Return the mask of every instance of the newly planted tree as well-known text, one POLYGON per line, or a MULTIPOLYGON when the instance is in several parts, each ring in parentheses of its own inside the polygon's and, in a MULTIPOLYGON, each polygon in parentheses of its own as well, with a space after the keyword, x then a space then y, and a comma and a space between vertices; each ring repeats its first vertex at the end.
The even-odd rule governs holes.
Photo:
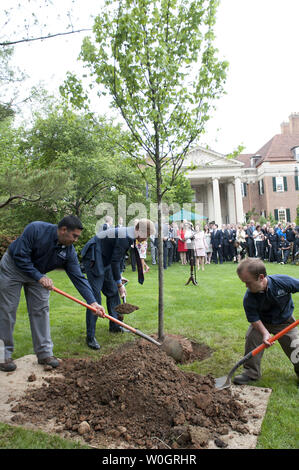
POLYGON ((226 63, 217 59, 217 50, 213 47, 215 18, 218 0, 130 0, 107 0, 105 7, 95 21, 94 30, 95 39, 85 38, 82 49, 82 56, 100 87, 99 93, 108 91, 112 98, 113 104, 120 112, 131 134, 134 144, 126 149, 141 168, 151 167, 155 174, 155 188, 158 207, 159 263, 159 338, 163 339, 164 333, 162 213, 161 208, 164 195, 181 173, 182 166, 186 153, 202 133, 209 117, 214 100, 221 96, 226 75, 226 63))

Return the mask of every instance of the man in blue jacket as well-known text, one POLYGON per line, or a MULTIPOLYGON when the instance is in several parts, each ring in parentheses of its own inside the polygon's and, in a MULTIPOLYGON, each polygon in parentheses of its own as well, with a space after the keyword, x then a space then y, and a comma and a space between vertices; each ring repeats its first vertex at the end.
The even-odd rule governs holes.
MULTIPOLYGON (((267 275, 265 266, 262 260, 255 258, 248 258, 240 262, 237 269, 237 273, 241 281, 246 284, 247 290, 244 296, 243 303, 244 308, 247 319, 251 324, 246 334, 245 355, 264 342, 268 348, 271 334, 276 334, 295 321, 293 316, 294 306, 292 298, 292 293, 299 292, 299 279, 294 278, 286 275, 267 275)), ((299 340, 298 329, 294 328, 284 335, 278 340, 283 350, 292 363, 299 381, 299 340)), ((244 365, 244 372, 240 375, 236 376, 233 381, 236 384, 247 384, 259 379, 261 376, 261 360, 263 355, 263 351, 258 354, 247 361, 244 365)))
POLYGON ((104 316, 105 312, 104 308, 97 303, 92 290, 88 282, 82 274, 75 249, 73 245, 78 239, 81 234, 83 228, 79 218, 72 216, 66 216, 56 225, 39 221, 33 222, 26 226, 22 235, 11 244, 1 260, 0 267, 0 338, 5 350, 5 357, 0 359, 0 370, 7 372, 15 370, 16 366, 12 359, 14 347, 13 332, 22 286, 25 293, 34 349, 39 364, 45 364, 56 368, 60 363, 53 355, 53 345, 50 333, 49 310, 49 295, 54 286, 53 282, 46 274, 51 271, 58 268, 64 269, 74 285, 88 304, 96 308, 96 316, 104 316))
MULTIPOLYGON (((122 282, 121 270, 122 268, 122 261, 126 253, 135 242, 135 240, 142 241, 155 234, 155 226, 149 219, 140 219, 135 226, 127 227, 116 227, 101 231, 95 236, 88 241, 81 252, 82 260, 88 280, 93 290, 94 295, 99 304, 101 303, 101 292, 106 296, 108 313, 113 317, 117 318, 117 313, 114 309, 116 305, 120 304, 120 298, 126 297, 126 290, 122 282)), ((88 346, 93 349, 100 349, 100 346, 95 337, 97 317, 91 314, 88 308, 86 311, 86 322, 87 334, 86 341, 88 346)), ((135 247, 135 253, 138 272, 138 280, 142 285, 143 281, 143 273, 137 249, 135 247)), ((122 331, 120 327, 115 325, 114 321, 110 321, 109 332, 117 332, 122 331)))
POLYGON ((218 255, 219 257, 219 263, 223 265, 223 234, 222 230, 218 229, 218 224, 214 224, 213 230, 211 234, 211 242, 213 250, 212 255, 212 259, 215 264, 218 264, 218 255))

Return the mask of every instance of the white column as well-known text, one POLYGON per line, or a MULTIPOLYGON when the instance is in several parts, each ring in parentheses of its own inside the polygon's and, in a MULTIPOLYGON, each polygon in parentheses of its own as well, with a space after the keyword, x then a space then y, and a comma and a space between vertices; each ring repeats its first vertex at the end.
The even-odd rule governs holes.
POLYGON ((219 179, 215 177, 213 179, 213 194, 214 212, 214 216, 215 222, 220 228, 222 224, 221 207, 220 198, 219 183, 219 179))
POLYGON ((228 207, 229 223, 232 224, 236 224, 236 214, 235 197, 235 193, 234 186, 232 183, 228 183, 227 188, 227 199, 228 207))
POLYGON ((241 180, 239 177, 235 177, 235 188, 236 208, 236 213, 237 223, 243 223, 244 219, 243 204, 241 188, 241 180))
POLYGON ((208 218, 209 222, 213 220, 214 220, 214 211, 213 192, 213 188, 211 183, 208 183, 207 187, 207 191, 208 209, 208 218))

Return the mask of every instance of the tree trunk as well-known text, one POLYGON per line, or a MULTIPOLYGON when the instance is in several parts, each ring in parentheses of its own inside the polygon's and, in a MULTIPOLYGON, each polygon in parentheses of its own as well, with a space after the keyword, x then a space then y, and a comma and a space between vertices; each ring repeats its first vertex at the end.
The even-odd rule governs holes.
POLYGON ((158 285, 159 292, 158 309, 158 337, 159 341, 164 341, 164 274, 163 251, 163 234, 162 227, 163 223, 162 218, 162 207, 161 184, 161 175, 159 167, 156 170, 157 191, 158 213, 158 285))

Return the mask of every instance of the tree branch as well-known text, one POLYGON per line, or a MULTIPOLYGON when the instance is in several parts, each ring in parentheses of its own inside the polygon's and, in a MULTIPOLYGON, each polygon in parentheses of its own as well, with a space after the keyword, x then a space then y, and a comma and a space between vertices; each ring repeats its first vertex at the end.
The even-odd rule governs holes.
POLYGON ((31 202, 36 202, 40 200, 41 198, 41 196, 40 195, 37 199, 33 199, 27 198, 21 195, 15 195, 17 196, 12 196, 8 198, 5 202, 1 203, 0 204, 0 209, 6 206, 12 202, 13 200, 18 199, 31 202))
POLYGON ((25 43, 30 42, 47 39, 59 36, 63 36, 67 35, 81 32, 86 31, 92 31, 92 29, 88 28, 84 29, 74 30, 73 31, 60 33, 52 34, 51 34, 47 36, 43 36, 35 38, 30 38, 13 41, 10 41, 0 42, 0 46, 8 47, 9 46, 17 44, 27 42, 25 43))

